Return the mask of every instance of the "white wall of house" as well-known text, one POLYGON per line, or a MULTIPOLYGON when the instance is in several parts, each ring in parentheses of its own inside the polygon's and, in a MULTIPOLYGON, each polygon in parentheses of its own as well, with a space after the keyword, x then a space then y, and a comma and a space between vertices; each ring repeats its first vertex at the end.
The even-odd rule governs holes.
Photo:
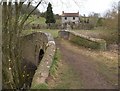
POLYGON ((66 17, 66 20, 65 17, 61 17, 62 19, 62 24, 65 23, 72 22, 79 23, 79 17, 66 17))

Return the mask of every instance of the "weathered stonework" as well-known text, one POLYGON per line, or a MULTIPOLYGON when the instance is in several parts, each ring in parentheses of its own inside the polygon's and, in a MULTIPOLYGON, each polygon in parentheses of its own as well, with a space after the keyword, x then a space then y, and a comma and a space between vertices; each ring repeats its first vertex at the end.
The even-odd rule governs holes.
POLYGON ((59 33, 59 37, 69 40, 79 45, 91 48, 93 49, 106 50, 106 41, 102 39, 98 39, 89 37, 78 33, 72 31, 68 31, 64 30, 65 31, 59 31, 58 35, 59 33))
POLYGON ((46 34, 41 32, 37 32, 35 33, 34 33, 27 35, 23 37, 23 41, 22 44, 23 42, 22 54, 23 60, 28 61, 32 63, 37 66, 38 65, 39 55, 40 49, 43 49, 44 52, 46 49, 46 44, 48 43, 48 39, 46 34))
MULTIPOLYGON (((50 67, 51 67, 55 51, 56 48, 54 40, 52 36, 51 35, 51 34, 39 32, 35 32, 35 33, 30 34, 23 37, 22 38, 23 41, 22 52, 23 61, 26 62, 23 64, 30 64, 27 66, 31 69, 33 68, 30 67, 32 64, 32 67, 34 67, 35 65, 36 69, 37 70, 33 69, 35 72, 35 75, 34 73, 32 81, 31 85, 32 90, 33 89, 37 89, 33 87, 35 87, 35 86, 45 83, 46 80, 49 74, 50 67), (44 57, 43 55, 42 60, 39 60, 40 53, 39 55, 41 48, 44 52, 44 57)), ((30 71, 31 71, 31 70, 27 70, 30 71)))
POLYGON ((47 45, 48 45, 48 48, 47 48, 44 56, 36 71, 34 76, 33 79, 31 87, 33 89, 37 89, 35 87, 38 85, 45 83, 46 80, 49 74, 50 67, 51 67, 54 55, 55 51, 56 47, 55 49, 55 45, 54 41, 49 41, 47 45))

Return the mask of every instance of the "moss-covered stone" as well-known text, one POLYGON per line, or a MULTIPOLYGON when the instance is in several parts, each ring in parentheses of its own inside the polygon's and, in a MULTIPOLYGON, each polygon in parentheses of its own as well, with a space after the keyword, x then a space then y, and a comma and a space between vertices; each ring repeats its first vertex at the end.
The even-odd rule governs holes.
POLYGON ((91 38, 87 36, 83 35, 70 31, 59 31, 59 36, 62 38, 66 38, 64 36, 70 37, 66 39, 71 40, 69 41, 73 42, 79 45, 94 49, 105 50, 106 50, 106 41, 102 39, 91 38), (66 32, 68 33, 65 33, 66 32), (66 34, 67 34, 67 35, 66 36, 66 34))

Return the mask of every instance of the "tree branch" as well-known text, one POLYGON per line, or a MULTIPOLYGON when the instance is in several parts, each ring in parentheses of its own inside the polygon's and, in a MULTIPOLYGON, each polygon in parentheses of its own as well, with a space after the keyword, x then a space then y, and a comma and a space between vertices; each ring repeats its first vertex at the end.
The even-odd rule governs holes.
POLYGON ((37 5, 28 15, 24 17, 20 24, 21 28, 23 26, 25 22, 34 11, 35 10, 36 10, 39 5, 40 5, 43 0, 41 0, 37 5))

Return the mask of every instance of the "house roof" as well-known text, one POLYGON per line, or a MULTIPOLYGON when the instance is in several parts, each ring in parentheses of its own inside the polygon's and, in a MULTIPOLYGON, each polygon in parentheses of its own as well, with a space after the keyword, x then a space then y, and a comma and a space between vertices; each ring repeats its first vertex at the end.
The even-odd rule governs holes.
POLYGON ((61 16, 64 17, 79 17, 79 12, 77 13, 64 13, 64 11, 63 11, 61 16))

